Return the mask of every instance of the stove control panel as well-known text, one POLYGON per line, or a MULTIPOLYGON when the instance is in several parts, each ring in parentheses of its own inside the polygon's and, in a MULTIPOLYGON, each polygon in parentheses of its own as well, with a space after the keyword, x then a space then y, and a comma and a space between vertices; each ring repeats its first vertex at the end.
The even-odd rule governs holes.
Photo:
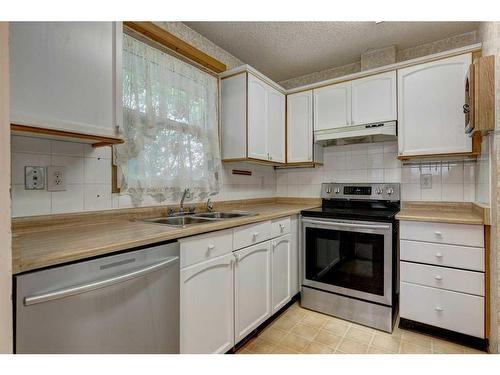
POLYGON ((381 184, 344 183, 322 183, 322 192, 321 197, 324 199, 362 199, 400 201, 400 184, 395 183, 381 184))

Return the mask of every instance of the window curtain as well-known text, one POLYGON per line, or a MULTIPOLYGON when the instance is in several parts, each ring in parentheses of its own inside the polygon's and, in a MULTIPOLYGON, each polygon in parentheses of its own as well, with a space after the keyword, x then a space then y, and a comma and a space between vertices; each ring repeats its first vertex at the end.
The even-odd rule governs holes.
POLYGON ((219 191, 220 158, 218 128, 218 87, 216 78, 193 66, 148 45, 124 33, 123 40, 123 127, 119 130, 126 143, 114 146, 114 162, 118 169, 118 184, 123 194, 131 195, 134 202, 139 203, 146 195, 150 195, 161 201, 178 199, 185 188, 190 188, 196 199, 201 200, 219 191))

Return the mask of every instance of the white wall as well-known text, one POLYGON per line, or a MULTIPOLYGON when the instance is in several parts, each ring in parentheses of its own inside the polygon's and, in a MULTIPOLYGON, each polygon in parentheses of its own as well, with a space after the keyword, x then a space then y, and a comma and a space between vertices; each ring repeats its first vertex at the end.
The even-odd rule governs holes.
POLYGON ((0 353, 12 353, 12 315, 11 292, 12 265, 11 258, 11 228, 10 197, 9 193, 10 183, 10 133, 9 110, 9 59, 8 36, 8 23, 4 22, 0 22, 0 171, 2 171, 0 178, 0 353))
MULTIPOLYGON (((95 149, 86 144, 19 136, 12 136, 12 213, 13 217, 76 212, 133 207, 132 201, 128 195, 111 194, 111 148, 107 147, 95 149), (46 190, 24 190, 24 166, 51 166, 66 166, 66 191, 50 192, 46 190)), ((266 197, 274 197, 275 189, 275 171, 269 167, 240 163, 236 164, 224 164, 221 175, 221 192, 212 200, 227 200, 266 197), (252 176, 232 175, 232 169, 243 169, 252 171, 252 176)), ((177 201, 160 202, 147 195, 139 206, 148 206, 169 203, 179 203, 177 201)))
POLYGON ((277 185, 276 192, 277 196, 304 197, 319 197, 321 182, 387 182, 402 183, 402 200, 419 201, 458 201, 471 202, 475 200, 475 163, 465 163, 427 162, 417 166, 404 166, 397 158, 397 142, 383 142, 385 143, 359 144, 340 146, 333 146, 324 148, 324 166, 312 169, 277 170, 277 185), (420 185, 420 174, 432 174, 432 189, 423 189, 420 185))

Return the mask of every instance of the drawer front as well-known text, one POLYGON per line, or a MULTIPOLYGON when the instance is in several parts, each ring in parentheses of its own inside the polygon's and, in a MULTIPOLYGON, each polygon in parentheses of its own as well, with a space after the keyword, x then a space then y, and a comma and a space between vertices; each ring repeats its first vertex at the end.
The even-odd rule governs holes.
POLYGON ((271 224, 271 238, 273 238, 290 233, 291 224, 290 217, 286 217, 286 218, 277 219, 272 221, 271 224))
POLYGON ((400 259, 408 261, 464 269, 478 271, 484 271, 484 249, 480 248, 441 244, 415 241, 400 240, 400 259))
POLYGON ((266 221, 261 223, 246 225, 247 226, 238 227, 234 229, 234 250, 240 249, 251 245, 265 241, 270 239, 271 235, 271 221, 266 221))
POLYGON ((484 273, 471 271, 458 270, 444 267, 416 264, 415 263, 401 262, 400 269, 401 281, 416 284, 448 290, 476 295, 480 296, 484 296, 484 273))
POLYGON ((454 224, 426 222, 406 221, 401 221, 400 226, 400 238, 402 239, 440 243, 452 244, 477 247, 484 247, 484 230, 482 225, 476 225, 454 224))
POLYGON ((400 295, 400 316, 404 318, 477 337, 484 338, 484 298, 476 296, 449 291, 403 282, 401 282, 400 295))
POLYGON ((230 228, 230 230, 219 231, 191 237, 180 239, 180 267, 182 268, 222 255, 232 252, 233 248, 233 232, 230 228))

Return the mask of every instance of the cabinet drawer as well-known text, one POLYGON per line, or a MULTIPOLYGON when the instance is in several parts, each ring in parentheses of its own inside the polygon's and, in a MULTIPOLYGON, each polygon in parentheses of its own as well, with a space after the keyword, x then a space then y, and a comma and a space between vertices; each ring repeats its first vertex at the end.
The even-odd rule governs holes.
POLYGON ((484 230, 482 225, 453 224, 428 222, 405 221, 401 221, 400 226, 400 238, 403 239, 441 243, 461 245, 479 247, 484 247, 484 230))
POLYGON ((466 270, 484 271, 484 248, 460 246, 416 241, 400 240, 400 258, 407 261, 458 268, 468 269, 466 270))
POLYGON ((484 298, 460 293, 403 282, 401 282, 400 295, 400 316, 404 318, 477 337, 484 338, 484 298))
POLYGON ((277 219, 272 221, 271 224, 272 228, 271 229, 271 238, 277 237, 283 235, 290 233, 290 229, 291 225, 290 217, 286 217, 286 218, 277 219))
POLYGON ((454 291, 482 296, 484 296, 484 273, 471 271, 467 271, 435 266, 416 264, 415 263, 401 262, 400 269, 401 281, 454 291))
POLYGON ((182 268, 228 253, 232 252, 233 248, 233 234, 232 230, 224 230, 186 238, 179 240, 180 244, 180 267, 182 268))
POLYGON ((234 250, 240 249, 266 240, 270 239, 271 235, 271 221, 266 221, 260 223, 247 225, 240 227, 234 229, 234 238, 233 242, 234 246, 234 250))

